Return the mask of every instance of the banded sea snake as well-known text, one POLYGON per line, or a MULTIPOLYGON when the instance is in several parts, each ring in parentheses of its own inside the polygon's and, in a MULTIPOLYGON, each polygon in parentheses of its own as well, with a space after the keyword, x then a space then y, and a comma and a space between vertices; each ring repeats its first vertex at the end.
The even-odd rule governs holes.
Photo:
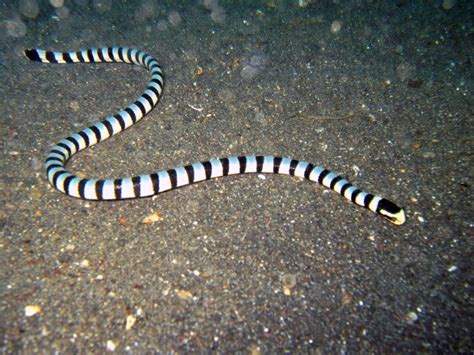
POLYGON ((107 139, 131 126, 140 120, 156 106, 162 94, 164 83, 163 73, 157 60, 145 52, 133 48, 119 47, 107 47, 66 52, 56 52, 33 49, 24 50, 26 57, 35 62, 50 63, 80 63, 121 62, 142 66, 150 72, 151 78, 145 91, 137 100, 115 115, 111 116, 60 141, 48 152, 45 164, 48 179, 53 187, 69 196, 89 200, 118 200, 151 196, 189 184, 229 175, 249 173, 271 173, 295 176, 319 183, 335 191, 354 203, 382 216, 392 223, 400 225, 405 222, 405 210, 385 198, 367 193, 354 186, 346 179, 328 170, 304 161, 272 156, 242 156, 213 159, 150 174, 116 179, 93 179, 81 178, 67 171, 65 165, 73 155, 86 148, 107 139))

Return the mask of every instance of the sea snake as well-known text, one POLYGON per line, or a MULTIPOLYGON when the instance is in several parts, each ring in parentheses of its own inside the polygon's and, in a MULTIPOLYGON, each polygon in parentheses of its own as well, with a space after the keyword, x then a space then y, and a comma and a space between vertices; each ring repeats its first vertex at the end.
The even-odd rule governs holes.
POLYGON ((65 165, 73 155, 86 148, 105 140, 138 122, 156 106, 163 92, 164 78, 158 61, 146 52, 132 48, 114 46, 110 47, 87 49, 81 51, 57 52, 38 49, 28 49, 23 53, 32 61, 46 63, 82 63, 121 62, 143 66, 150 72, 151 78, 145 91, 137 100, 115 115, 111 116, 60 141, 48 152, 45 164, 48 180, 56 189, 70 196, 87 200, 120 200, 150 196, 190 184, 229 175, 251 173, 272 173, 300 177, 320 184, 335 191, 354 203, 382 216, 392 223, 400 225, 405 222, 405 211, 394 203, 382 197, 367 193, 352 185, 348 180, 326 169, 307 162, 283 157, 254 155, 228 157, 190 164, 154 173, 131 177, 112 179, 91 179, 79 177, 66 170, 65 165))

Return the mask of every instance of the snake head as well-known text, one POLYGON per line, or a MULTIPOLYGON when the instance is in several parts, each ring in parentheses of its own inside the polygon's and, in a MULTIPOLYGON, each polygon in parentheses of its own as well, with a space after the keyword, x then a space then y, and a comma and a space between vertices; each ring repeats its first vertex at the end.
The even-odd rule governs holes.
POLYGON ((398 206, 394 203, 386 199, 382 198, 378 204, 377 213, 379 214, 392 223, 397 225, 401 225, 405 223, 406 219, 405 213, 404 209, 398 206))

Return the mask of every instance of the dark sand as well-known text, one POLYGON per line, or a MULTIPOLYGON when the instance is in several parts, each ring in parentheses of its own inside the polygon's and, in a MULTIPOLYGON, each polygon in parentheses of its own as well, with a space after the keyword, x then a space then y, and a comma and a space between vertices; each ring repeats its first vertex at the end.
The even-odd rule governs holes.
POLYGON ((347 353, 422 352, 472 352, 473 299, 472 118, 473 2, 461 1, 447 11, 440 1, 317 1, 302 9, 293 1, 221 1, 212 12, 197 1, 114 1, 111 9, 105 1, 69 1, 57 14, 47 1, 40 1, 40 13, 33 19, 20 14, 16 1, 0 2, 1 178, 0 350, 7 353, 24 352, 99 353, 107 349, 135 353, 160 351, 279 352, 347 353), (42 165, 48 149, 62 138, 131 103, 141 93, 148 79, 147 71, 122 64, 47 65, 28 62, 21 52, 25 48, 72 50, 105 45, 127 45, 146 50, 160 60, 166 76, 166 89, 160 105, 144 120, 126 132, 74 157, 68 168, 89 177, 118 177, 155 171, 213 157, 249 154, 275 154, 306 160, 343 174, 368 192, 380 194, 406 207, 407 223, 399 228, 316 184, 284 176, 237 176, 205 182, 146 199, 117 202, 89 202, 70 198, 49 188, 42 165), (156 212, 160 220, 146 225, 142 219, 156 212), (311 117, 290 117, 297 111, 311 117))

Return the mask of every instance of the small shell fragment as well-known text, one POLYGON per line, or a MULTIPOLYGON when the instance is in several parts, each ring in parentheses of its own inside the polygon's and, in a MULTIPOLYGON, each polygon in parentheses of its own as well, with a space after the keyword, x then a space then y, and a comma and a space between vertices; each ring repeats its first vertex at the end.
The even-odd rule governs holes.
POLYGON ((135 312, 137 317, 143 318, 144 316, 144 312, 143 308, 139 307, 135 310, 137 311, 135 312))
POLYGON ((175 291, 177 295, 180 299, 187 300, 192 300, 193 296, 191 292, 184 290, 180 289, 176 289, 175 291))
POLYGON ((331 23, 331 27, 330 29, 333 34, 336 34, 340 32, 342 28, 343 24, 341 21, 336 20, 331 23))
POLYGON ((457 266, 453 265, 452 265, 450 266, 449 266, 448 270, 449 272, 453 272, 457 270, 458 269, 457 266))
POLYGON ((161 214, 157 211, 145 217, 142 222, 145 224, 150 225, 158 221, 162 220, 161 214))
POLYGON ((28 317, 34 316, 36 314, 41 312, 41 306, 37 305, 28 305, 27 307, 26 305, 24 312, 25 310, 25 316, 28 317))
POLYGON ((410 312, 406 314, 405 319, 408 324, 413 325, 418 319, 418 315, 414 312, 410 312))
POLYGON ((80 267, 83 268, 88 268, 90 265, 90 261, 87 259, 83 259, 79 264, 80 267))
POLYGON ((202 67, 198 66, 194 69, 193 76, 192 78, 195 79, 195 78, 204 74, 204 69, 202 67))
POLYGON ((282 278, 283 293, 287 296, 291 295, 291 293, 293 289, 296 285, 297 280, 295 274, 284 274, 282 278))
POLYGON ((135 324, 137 319, 135 315, 131 314, 127 316, 126 320, 126 324, 125 328, 126 330, 130 330, 135 324))
POLYGON ((116 349, 117 343, 112 340, 107 340, 106 347, 107 350, 110 351, 114 351, 116 349))

